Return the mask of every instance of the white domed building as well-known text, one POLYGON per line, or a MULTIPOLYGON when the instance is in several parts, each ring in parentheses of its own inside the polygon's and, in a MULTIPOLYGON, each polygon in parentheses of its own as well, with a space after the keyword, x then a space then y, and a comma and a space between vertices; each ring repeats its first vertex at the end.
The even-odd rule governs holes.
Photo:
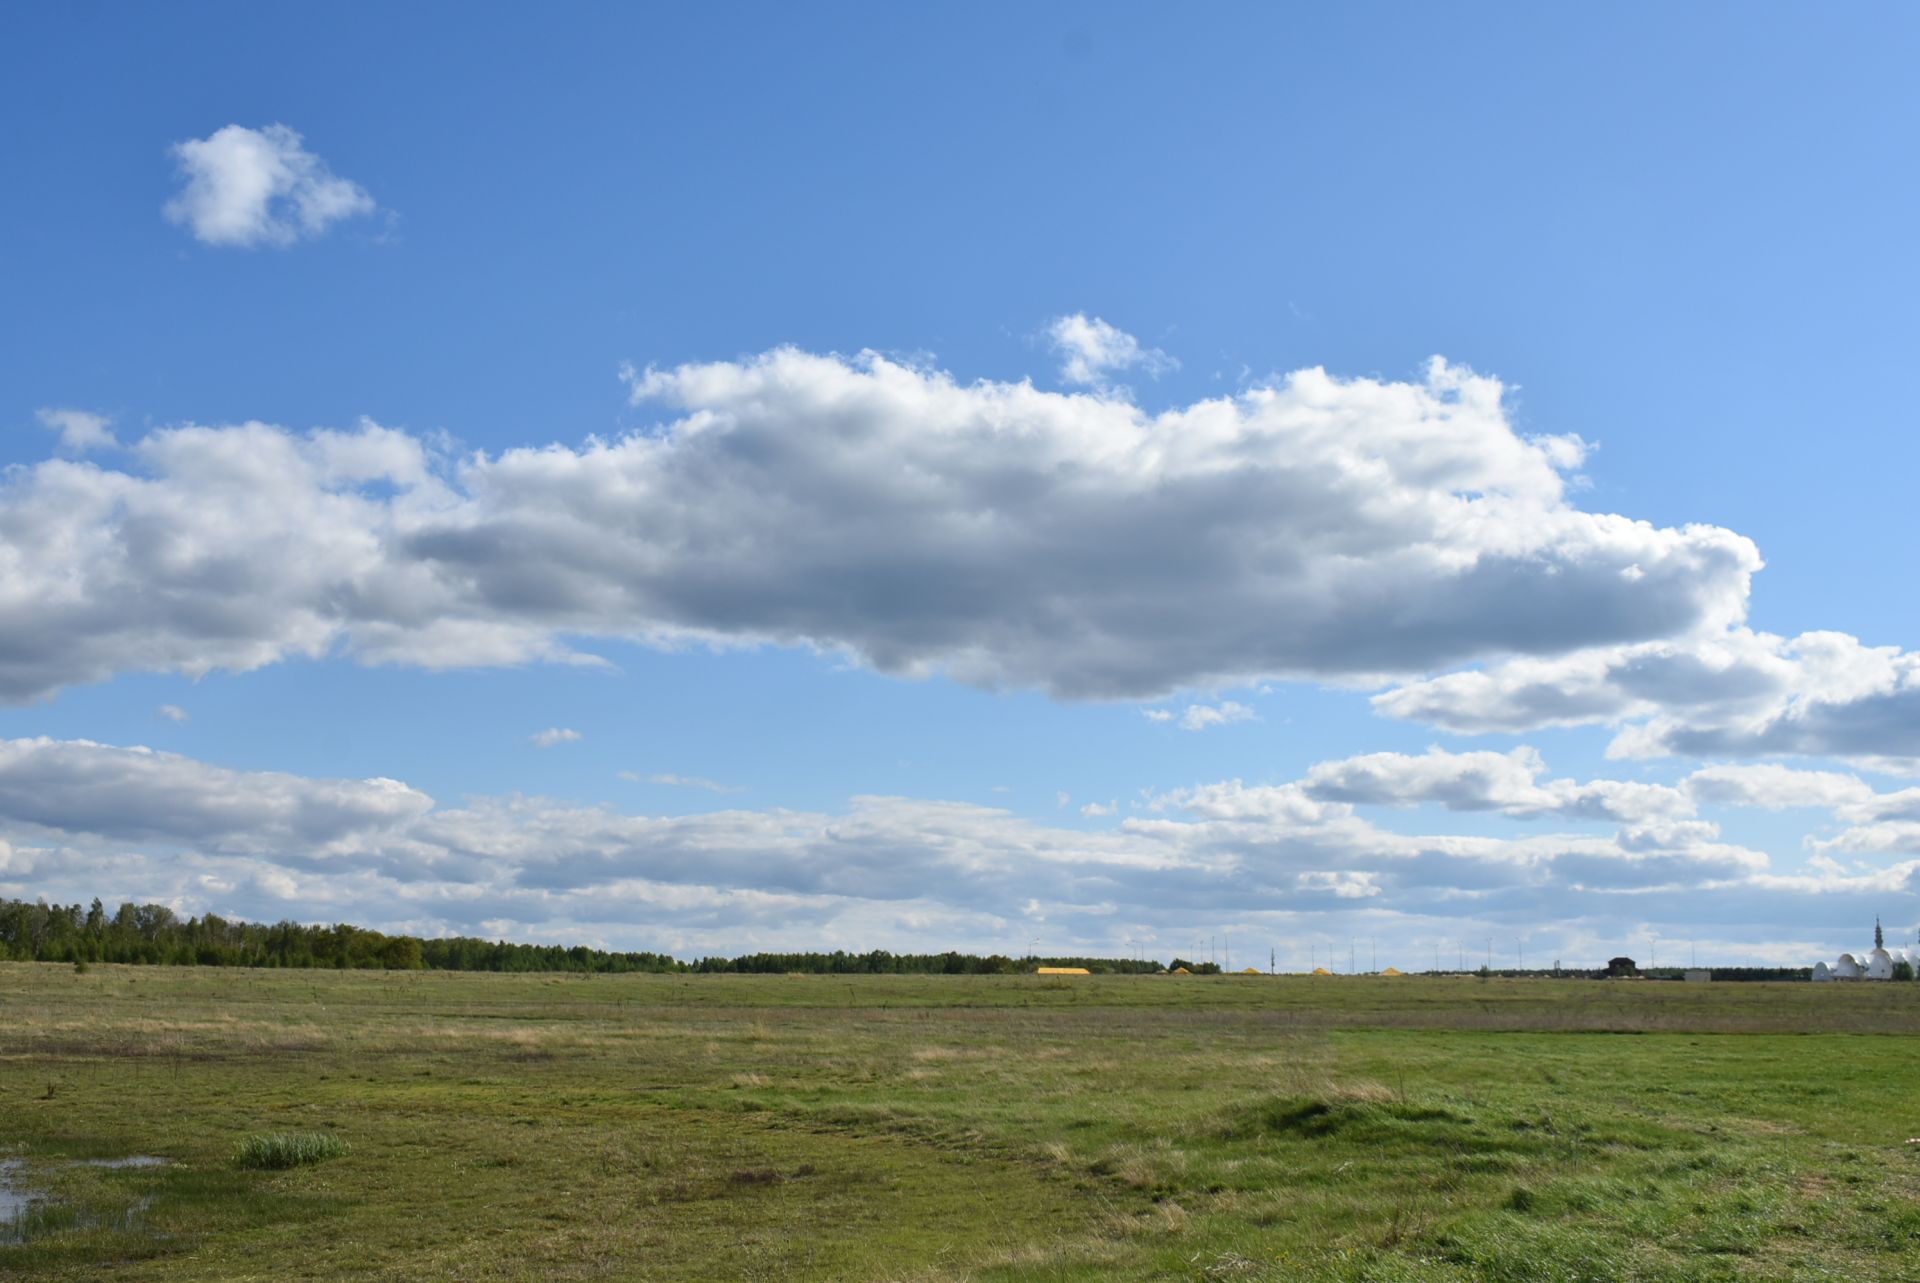
POLYGON ((1832 966, 1822 962, 1814 966, 1811 979, 1816 982, 1828 982, 1842 980, 1891 980, 1895 978, 1897 968, 1903 964, 1911 968, 1911 973, 1920 977, 1920 949, 1888 951, 1884 946, 1884 932, 1877 918, 1874 933, 1875 947, 1861 959, 1850 953, 1843 953, 1832 966))

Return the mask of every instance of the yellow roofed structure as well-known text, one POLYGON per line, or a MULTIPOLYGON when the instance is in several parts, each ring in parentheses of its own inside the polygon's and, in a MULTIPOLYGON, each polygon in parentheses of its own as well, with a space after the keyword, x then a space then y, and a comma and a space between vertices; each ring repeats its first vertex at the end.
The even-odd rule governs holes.
POLYGON ((1057 967, 1041 966, 1036 969, 1036 974, 1043 975, 1091 975, 1089 969, 1082 967, 1057 967))
POLYGON ((1327 969, 1322 967, 1316 967, 1312 973, 1314 976, 1329 976, 1334 974, 1327 969))
POLYGON ((1177 975, 1192 975, 1191 971, 1185 967, 1177 967, 1172 970, 1170 974, 1177 975))
POLYGON ((1406 974, 1395 968, 1390 966, 1379 973, 1384 976, 1392 976, 1397 977, 1406 974))
POLYGON ((1256 968, 1251 966, 1244 969, 1240 974, 1247 975, 1258 975, 1263 974, 1256 968))

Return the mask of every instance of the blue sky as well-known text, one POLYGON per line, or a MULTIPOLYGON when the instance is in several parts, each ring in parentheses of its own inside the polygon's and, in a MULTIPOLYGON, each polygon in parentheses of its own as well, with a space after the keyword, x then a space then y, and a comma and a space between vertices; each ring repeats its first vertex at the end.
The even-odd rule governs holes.
POLYGON ((1705 941, 1704 954, 1802 961, 1859 946, 1874 913, 1912 939, 1920 842, 1920 693, 1909 493, 1917 455, 1901 370, 1916 336, 1914 13, 1900 6, 1574 10, 1099 6, 672 10, 70 5, 0 18, 1 156, 17 199, 0 203, 0 462, 6 609, 0 628, 0 895, 161 897, 185 909, 703 951, 799 944, 1167 951, 1216 932, 1294 953, 1357 934, 1395 940, 1414 964, 1448 939, 1520 936, 1582 958, 1653 936, 1705 941))

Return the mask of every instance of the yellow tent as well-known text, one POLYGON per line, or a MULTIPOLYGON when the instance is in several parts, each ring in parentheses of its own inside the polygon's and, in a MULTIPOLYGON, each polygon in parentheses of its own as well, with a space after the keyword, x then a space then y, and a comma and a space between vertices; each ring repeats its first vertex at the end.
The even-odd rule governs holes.
POLYGON ((1318 967, 1311 973, 1316 976, 1329 976, 1334 974, 1327 969, 1318 967))
POLYGON ((1239 974, 1248 975, 1259 975, 1261 974, 1256 967, 1247 967, 1239 974))
POLYGON ((1385 976, 1402 976, 1406 974, 1391 966, 1379 973, 1385 976))
POLYGON ((1177 975, 1188 975, 1192 974, 1188 968, 1184 967, 1179 967, 1172 970, 1170 974, 1177 975))

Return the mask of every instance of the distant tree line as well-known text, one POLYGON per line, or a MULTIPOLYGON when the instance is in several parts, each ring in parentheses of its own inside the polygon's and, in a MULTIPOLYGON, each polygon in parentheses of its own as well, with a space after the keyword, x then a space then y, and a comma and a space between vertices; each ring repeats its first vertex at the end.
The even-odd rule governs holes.
POLYGON ((182 919, 166 906, 123 904, 111 914, 97 897, 89 907, 0 899, 0 960, 173 965, 414 970, 670 972, 683 966, 668 955, 647 952, 620 953, 577 947, 527 945, 467 938, 433 939, 386 934, 346 924, 318 926, 287 922, 265 925, 229 920, 213 914, 182 919))
POLYGON ((529 945, 466 937, 430 938, 386 934, 350 925, 252 924, 211 914, 182 919, 166 906, 123 904, 110 913, 97 897, 89 906, 0 899, 0 961, 360 969, 526 972, 662 973, 1009 974, 1031 970, 1036 965, 1085 967, 1094 972, 1150 973, 1164 970, 1158 962, 1093 958, 1016 958, 957 953, 895 954, 886 951, 763 953, 682 961, 661 952, 610 952, 581 946, 529 945))

